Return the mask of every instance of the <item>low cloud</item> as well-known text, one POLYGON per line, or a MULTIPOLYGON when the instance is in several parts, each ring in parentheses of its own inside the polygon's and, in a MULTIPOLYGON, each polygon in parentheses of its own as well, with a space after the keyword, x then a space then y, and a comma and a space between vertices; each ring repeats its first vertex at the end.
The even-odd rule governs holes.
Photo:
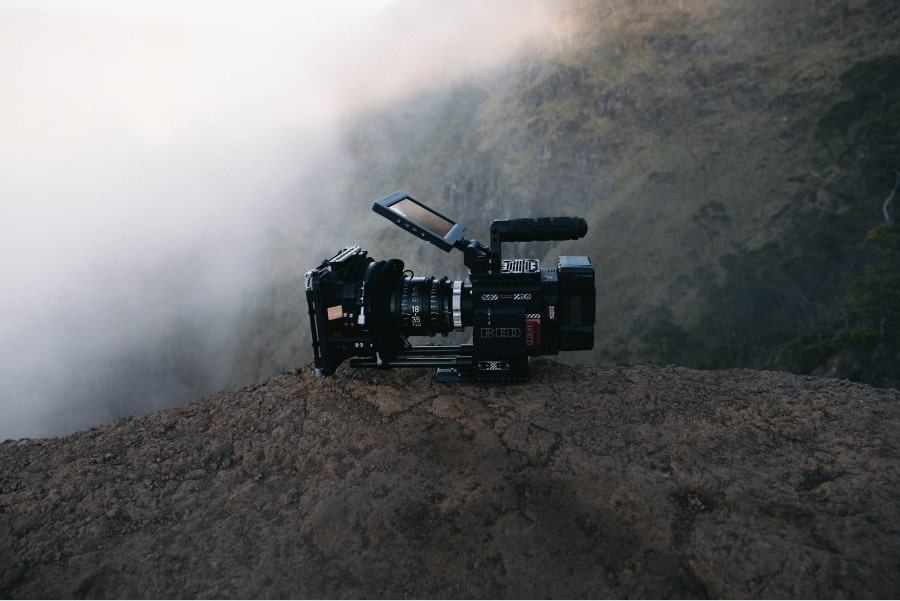
MULTIPOLYGON (((177 374, 152 373, 146 361, 160 342, 181 332, 198 347, 184 351, 206 357, 205 378, 211 388, 227 381, 234 323, 246 293, 261 285, 260 242, 269 230, 300 223, 312 204, 324 202, 313 179, 327 170, 333 192, 340 193, 343 163, 337 124, 340 119, 502 64, 551 18, 543 2, 468 2, 211 2, 200 5, 171 2, 84 2, 68 8, 52 2, 5 2, 0 9, 0 223, 0 275, 4 283, 0 310, 0 439, 61 434, 122 415, 185 401, 177 374)), ((335 232, 320 232, 321 245, 309 239, 311 263, 332 249, 335 232)))

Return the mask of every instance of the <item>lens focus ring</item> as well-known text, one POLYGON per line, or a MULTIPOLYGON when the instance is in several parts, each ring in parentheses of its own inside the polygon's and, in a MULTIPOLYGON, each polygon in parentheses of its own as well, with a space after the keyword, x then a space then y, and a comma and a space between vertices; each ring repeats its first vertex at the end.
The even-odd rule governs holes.
MULTIPOLYGON (((391 305, 396 322, 403 336, 420 335, 432 336, 438 333, 446 334, 454 329, 454 324, 457 320, 454 314, 453 294, 455 293, 448 278, 436 280, 433 276, 423 278, 405 277, 400 291, 395 292, 391 305)), ((461 324, 461 315, 458 319, 461 324)))

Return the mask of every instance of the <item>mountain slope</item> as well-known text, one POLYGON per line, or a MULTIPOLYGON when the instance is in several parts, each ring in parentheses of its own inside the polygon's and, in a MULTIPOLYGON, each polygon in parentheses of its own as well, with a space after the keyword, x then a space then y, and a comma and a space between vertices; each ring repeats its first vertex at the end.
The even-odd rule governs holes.
MULTIPOLYGON (((597 351, 574 360, 646 360, 703 367, 770 367, 807 371, 824 367, 841 348, 798 363, 784 349, 833 338, 847 323, 853 278, 862 277, 868 254, 860 247, 871 229, 884 223, 881 208, 900 166, 898 135, 900 96, 900 9, 896 4, 866 0, 804 4, 776 2, 570 2, 559 3, 557 36, 539 42, 520 62, 446 90, 437 90, 348 124, 348 146, 359 168, 348 192, 349 204, 371 231, 363 236, 376 249, 462 276, 461 260, 448 263, 361 215, 367 200, 399 187, 457 218, 483 239, 491 218, 572 214, 586 216, 591 228, 586 240, 556 245, 512 245, 508 253, 534 253, 551 262, 557 254, 589 254, 598 272, 597 351)), ((898 375, 850 369, 849 363, 835 374, 896 387, 898 375)), ((896 352, 897 327, 880 352, 896 352)))
POLYGON ((239 320, 223 322, 210 312, 196 328, 183 328, 151 348, 108 366, 111 375, 81 396, 105 395, 104 404, 128 404, 127 383, 168 381, 193 394, 256 382, 312 358, 303 274, 345 246, 358 243, 377 259, 400 258, 417 274, 466 278, 461 253, 446 254, 401 232, 369 210, 374 199, 401 188, 467 225, 467 235, 484 241, 493 218, 571 214, 585 216, 591 228, 586 239, 563 244, 507 243, 505 254, 541 258, 546 266, 560 254, 590 255, 597 272, 597 320, 594 352, 562 354, 558 359, 574 363, 647 362, 710 369, 737 367, 786 370, 852 379, 883 387, 900 387, 900 236, 896 220, 899 198, 889 207, 894 223, 885 224, 883 207, 900 170, 900 3, 877 0, 822 0, 812 3, 759 2, 561 0, 555 3, 553 32, 504 67, 417 94, 374 112, 346 116, 343 155, 316 168, 320 178, 288 191, 280 226, 254 260, 266 284, 246 292, 239 320), (221 322, 228 338, 228 356, 217 356, 203 336, 221 322))

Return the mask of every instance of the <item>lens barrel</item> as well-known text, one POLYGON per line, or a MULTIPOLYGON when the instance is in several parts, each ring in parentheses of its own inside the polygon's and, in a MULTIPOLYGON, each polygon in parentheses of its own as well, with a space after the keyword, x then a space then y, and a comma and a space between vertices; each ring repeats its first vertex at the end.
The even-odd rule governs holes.
POLYGON ((426 277, 413 277, 405 276, 399 289, 395 289, 391 298, 390 309, 402 336, 433 336, 463 329, 463 302, 464 292, 469 288, 460 281, 452 281, 446 277, 439 279, 432 276, 426 277))

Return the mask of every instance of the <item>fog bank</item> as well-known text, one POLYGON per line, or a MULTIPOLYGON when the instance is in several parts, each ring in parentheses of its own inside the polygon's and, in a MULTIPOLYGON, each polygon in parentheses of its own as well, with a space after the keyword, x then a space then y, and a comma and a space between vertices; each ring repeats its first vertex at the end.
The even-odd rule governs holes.
MULTIPOLYGON (((503 63, 551 17, 539 2, 391 2, 383 1, 312 3, 268 2, 210 2, 185 6, 175 2, 0 2, 0 191, 0 279, 0 357, 0 439, 63 434, 130 413, 148 411, 190 399, 198 384, 210 392, 227 382, 234 355, 234 322, 265 273, 261 248, 267 232, 300 223, 310 206, 328 201, 323 191, 339 195, 347 159, 340 154, 339 119, 503 63), (201 374, 154 371, 162 347, 202 361, 201 374)), ((312 264, 334 248, 341 222, 304 230, 312 264)))

